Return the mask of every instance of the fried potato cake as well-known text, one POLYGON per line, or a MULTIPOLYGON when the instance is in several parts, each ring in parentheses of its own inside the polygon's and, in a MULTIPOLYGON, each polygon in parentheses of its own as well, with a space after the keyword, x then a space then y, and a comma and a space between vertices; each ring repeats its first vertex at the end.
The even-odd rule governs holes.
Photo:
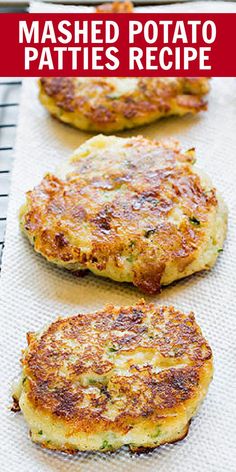
POLYGON ((50 174, 46 175, 38 186, 27 193, 27 200, 20 213, 21 227, 33 245, 35 250, 51 262, 75 272, 88 269, 95 274, 110 278, 116 281, 132 283, 144 292, 151 294, 158 293, 161 287, 195 272, 212 267, 222 247, 226 235, 227 217, 227 210, 221 198, 208 178, 201 173, 194 165, 195 157, 194 148, 182 153, 177 143, 163 143, 146 139, 142 137, 122 138, 99 135, 87 141, 75 151, 68 166, 64 168, 61 177, 50 174))
POLYGON ((105 3, 100 5, 96 7, 96 12, 99 13, 132 13, 133 11, 133 4, 129 1, 115 1, 111 3, 105 3))
POLYGON ((54 117, 79 129, 83 130, 108 134, 150 123, 160 118, 172 115, 178 115, 182 116, 188 113, 194 114, 208 107, 204 96, 209 90, 209 79, 205 78, 137 78, 133 77, 125 78, 105 77, 101 78, 49 77, 39 79, 39 97, 41 102, 54 117))
POLYGON ((23 354, 22 363, 23 371, 21 379, 13 395, 14 401, 13 410, 21 409, 29 426, 32 440, 44 447, 72 453, 77 451, 96 450, 104 452, 115 450, 127 444, 132 451, 138 451, 142 448, 154 448, 162 444, 180 440, 187 434, 190 421, 207 393, 213 370, 211 350, 194 318, 193 313, 185 314, 170 306, 156 307, 141 300, 135 306, 121 307, 108 306, 104 309, 93 314, 78 315, 56 321, 39 333, 28 333, 28 346, 23 354))

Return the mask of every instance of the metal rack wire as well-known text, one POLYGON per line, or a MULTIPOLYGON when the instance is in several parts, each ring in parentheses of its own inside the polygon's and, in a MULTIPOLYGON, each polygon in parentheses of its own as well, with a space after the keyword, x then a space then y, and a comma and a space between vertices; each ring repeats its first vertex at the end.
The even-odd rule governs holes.
POLYGON ((10 173, 13 157, 13 152, 17 123, 17 115, 21 85, 21 81, 17 79, 8 79, 2 78, 0 81, 0 262, 1 264, 2 253, 4 245, 4 239, 6 220, 9 191, 10 181, 10 173))

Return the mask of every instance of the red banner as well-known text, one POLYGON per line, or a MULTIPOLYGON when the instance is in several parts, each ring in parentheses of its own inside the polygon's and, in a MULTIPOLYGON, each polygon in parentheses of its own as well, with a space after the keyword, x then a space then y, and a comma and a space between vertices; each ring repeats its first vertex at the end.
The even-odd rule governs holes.
POLYGON ((236 76, 236 14, 158 14, 154 13, 118 14, 0 14, 0 76, 117 76, 236 76))

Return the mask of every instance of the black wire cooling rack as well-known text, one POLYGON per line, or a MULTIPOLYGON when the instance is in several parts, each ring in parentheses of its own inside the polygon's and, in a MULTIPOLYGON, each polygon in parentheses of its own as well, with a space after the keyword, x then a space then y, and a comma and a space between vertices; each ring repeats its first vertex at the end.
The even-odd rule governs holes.
POLYGON ((2 253, 4 245, 4 239, 6 220, 8 199, 10 184, 10 174, 13 158, 13 151, 15 140, 19 100, 21 87, 21 80, 9 78, 10 79, 0 78, 0 262, 1 264, 2 253))

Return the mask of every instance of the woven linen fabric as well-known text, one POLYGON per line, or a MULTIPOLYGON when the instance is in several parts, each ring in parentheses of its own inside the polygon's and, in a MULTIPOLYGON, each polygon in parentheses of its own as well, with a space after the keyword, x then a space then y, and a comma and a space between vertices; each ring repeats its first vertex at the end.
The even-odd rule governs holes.
MULTIPOLYGON (((142 295, 138 290, 127 284, 121 284, 90 275, 80 279, 51 265, 34 252, 28 241, 21 234, 18 222, 18 210, 24 199, 25 192, 39 182, 46 172, 53 171, 65 161, 74 149, 91 136, 63 124, 50 117, 37 98, 37 79, 25 79, 22 92, 19 122, 7 223, 6 242, 4 252, 1 281, 1 326, 0 333, 1 353, 0 388, 1 406, 0 410, 1 430, 0 452, 2 472, 101 472, 105 471, 154 472, 236 472, 236 410, 235 406, 236 384, 235 364, 236 324, 235 276, 236 244, 236 78, 212 78, 208 111, 197 116, 173 117, 121 134, 127 136, 142 134, 147 137, 160 139, 173 136, 181 141, 185 149, 196 146, 198 165, 212 177, 214 183, 222 193, 229 208, 229 227, 227 241, 214 269, 207 273, 200 273, 164 289, 159 296, 144 298, 157 304, 172 304, 186 312, 193 310, 200 325, 213 350, 215 370, 214 377, 207 396, 199 412, 192 422, 188 436, 179 443, 163 446, 148 454, 132 455, 125 448, 113 454, 91 453, 79 453, 74 456, 44 450, 30 442, 27 426, 21 413, 15 414, 10 411, 11 399, 11 386, 19 374, 21 349, 26 345, 25 335, 27 331, 37 330, 57 317, 92 311, 103 307, 106 303, 127 304, 136 302, 142 295)), ((236 4, 219 2, 209 2, 161 8, 160 11, 236 11, 236 4)), ((57 11, 57 7, 37 4, 34 11, 57 11)))

